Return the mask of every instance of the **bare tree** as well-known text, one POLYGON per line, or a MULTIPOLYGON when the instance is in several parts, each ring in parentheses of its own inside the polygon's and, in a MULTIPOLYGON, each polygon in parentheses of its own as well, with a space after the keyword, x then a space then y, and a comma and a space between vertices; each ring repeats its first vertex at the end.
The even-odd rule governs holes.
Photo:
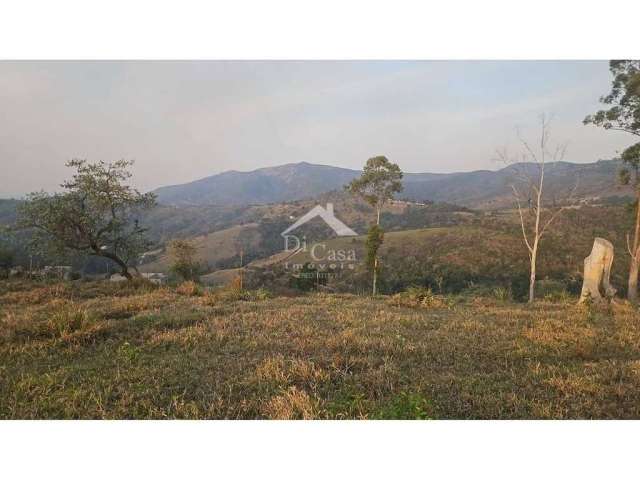
POLYGON ((518 131, 518 137, 522 150, 519 156, 515 157, 511 156, 506 148, 498 151, 498 159, 504 163, 512 166, 514 175, 510 185, 516 203, 523 239, 528 251, 530 263, 529 294, 528 299, 529 303, 533 303, 535 298, 536 269, 541 239, 551 226, 561 212, 569 206, 577 188, 578 181, 568 190, 560 202, 555 195, 550 195, 545 192, 545 171, 548 167, 552 167, 564 159, 566 151, 566 144, 560 144, 552 145, 550 141, 550 119, 544 114, 540 118, 540 137, 534 144, 529 143, 518 131))

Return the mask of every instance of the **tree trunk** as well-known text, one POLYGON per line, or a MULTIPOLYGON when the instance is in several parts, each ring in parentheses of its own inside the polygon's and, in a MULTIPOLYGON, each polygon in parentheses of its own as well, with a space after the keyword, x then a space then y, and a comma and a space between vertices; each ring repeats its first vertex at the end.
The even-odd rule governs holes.
POLYGON ((125 262, 116 255, 111 253, 99 250, 96 254, 97 256, 101 256, 109 259, 116 263, 121 269, 121 275, 128 279, 130 281, 134 278, 129 271, 129 269, 125 262))
POLYGON ((373 278, 372 295, 375 297, 377 293, 377 278, 378 262, 377 253, 374 262, 373 274, 373 278))
POLYGON ((630 302, 637 303, 638 299, 638 276, 640 256, 640 187, 637 191, 636 204, 636 219, 634 232, 633 247, 630 252, 631 256, 630 268, 629 272, 627 297, 630 302))
POLYGON ((630 265, 627 296, 628 300, 633 303, 638 303, 638 283, 639 263, 637 259, 640 251, 636 251, 636 257, 632 257, 630 265))
MULTIPOLYGON (((372 296, 375 297, 377 293, 377 282, 378 260, 378 254, 376 250, 376 252, 374 262, 373 274, 372 291, 372 296)), ((380 206, 376 206, 377 217, 376 224, 379 228, 380 222, 380 206)))
POLYGON ((535 292, 536 270, 537 248, 537 242, 535 240, 533 250, 531 254, 530 269, 530 275, 529 294, 528 303, 533 303, 535 299, 535 292))

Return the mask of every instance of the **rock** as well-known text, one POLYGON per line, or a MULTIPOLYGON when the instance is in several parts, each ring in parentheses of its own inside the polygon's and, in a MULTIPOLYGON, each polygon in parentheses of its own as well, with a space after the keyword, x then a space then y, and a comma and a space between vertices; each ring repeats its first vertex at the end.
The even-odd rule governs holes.
POLYGON ((109 281, 114 282, 122 282, 127 281, 127 278, 122 275, 118 273, 114 273, 109 277, 109 281))
POLYGON ((601 238, 595 238, 591 253, 589 256, 584 259, 584 274, 583 285, 580 300, 580 304, 589 298, 594 301, 599 301, 603 300, 602 292, 605 298, 610 299, 615 295, 616 289, 610 285, 610 273, 614 255, 614 247, 608 240, 601 238))

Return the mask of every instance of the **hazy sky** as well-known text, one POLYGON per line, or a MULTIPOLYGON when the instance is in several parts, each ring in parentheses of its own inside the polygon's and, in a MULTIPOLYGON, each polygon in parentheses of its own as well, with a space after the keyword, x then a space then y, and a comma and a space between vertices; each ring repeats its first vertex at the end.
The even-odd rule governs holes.
POLYGON ((493 160, 496 148, 514 143, 516 125, 528 133, 542 112, 554 114, 553 137, 569 143, 567 161, 588 162, 611 157, 634 140, 625 135, 582 125, 582 118, 599 107, 598 98, 610 90, 610 77, 606 61, 455 61, 381 61, 339 62, 316 61, 278 62, 263 61, 123 62, 0 62, 0 195, 7 196, 40 189, 54 190, 66 176, 64 161, 75 157, 96 160, 136 159, 135 184, 143 189, 189 181, 227 170, 245 170, 299 161, 358 168, 371 156, 384 154, 406 171, 448 172, 501 167, 493 160))

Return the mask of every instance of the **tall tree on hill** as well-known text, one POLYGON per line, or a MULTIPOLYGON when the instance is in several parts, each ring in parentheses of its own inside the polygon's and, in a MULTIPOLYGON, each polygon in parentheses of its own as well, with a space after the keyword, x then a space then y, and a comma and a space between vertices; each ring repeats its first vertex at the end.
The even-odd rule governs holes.
POLYGON ((530 272, 528 302, 533 303, 535 299, 536 268, 541 240, 559 214, 567 207, 573 196, 578 185, 577 180, 573 187, 562 198, 564 204, 560 205, 556 197, 548 204, 549 195, 545 191, 545 170, 549 164, 554 164, 563 160, 567 146, 560 144, 552 146, 550 140, 549 119, 543 114, 540 119, 540 138, 535 144, 531 144, 520 135, 518 135, 522 150, 521 155, 512 158, 506 149, 498 151, 498 159, 507 164, 512 165, 514 175, 510 186, 512 190, 516 204, 523 238, 527 249, 530 262, 530 272))
POLYGON ((142 194, 125 183, 132 176, 128 169, 134 162, 123 160, 112 163, 99 162, 91 164, 84 160, 71 160, 66 166, 76 169, 72 179, 62 184, 63 192, 54 194, 39 192, 30 194, 18 210, 18 227, 34 230, 36 243, 58 254, 73 252, 109 259, 118 265, 123 276, 131 280, 130 268, 135 266, 139 255, 150 245, 145 236, 146 229, 140 226, 137 218, 141 212, 155 206, 155 197, 152 193, 142 194))
MULTIPOLYGON (((605 129, 625 132, 635 136, 640 136, 640 60, 611 60, 610 65, 610 70, 613 76, 612 89, 608 95, 601 97, 600 101, 609 107, 586 117, 584 123, 599 126, 605 129)), ((625 166, 620 173, 620 178, 623 184, 628 184, 632 182, 635 188, 635 225, 632 243, 627 237, 628 250, 631 258, 629 271, 627 295, 631 302, 638 303, 638 276, 640 263, 640 142, 625 149, 621 156, 625 166)))
POLYGON ((383 206, 392 199, 394 195, 402 190, 402 172, 398 165, 390 162, 385 156, 378 156, 368 159, 359 178, 355 179, 346 186, 347 191, 362 198, 374 208, 376 213, 376 224, 369 229, 367 245, 368 252, 367 256, 373 276, 372 285, 373 296, 377 295, 377 283, 379 268, 378 250, 383 240, 383 231, 380 226, 380 217, 383 206))

